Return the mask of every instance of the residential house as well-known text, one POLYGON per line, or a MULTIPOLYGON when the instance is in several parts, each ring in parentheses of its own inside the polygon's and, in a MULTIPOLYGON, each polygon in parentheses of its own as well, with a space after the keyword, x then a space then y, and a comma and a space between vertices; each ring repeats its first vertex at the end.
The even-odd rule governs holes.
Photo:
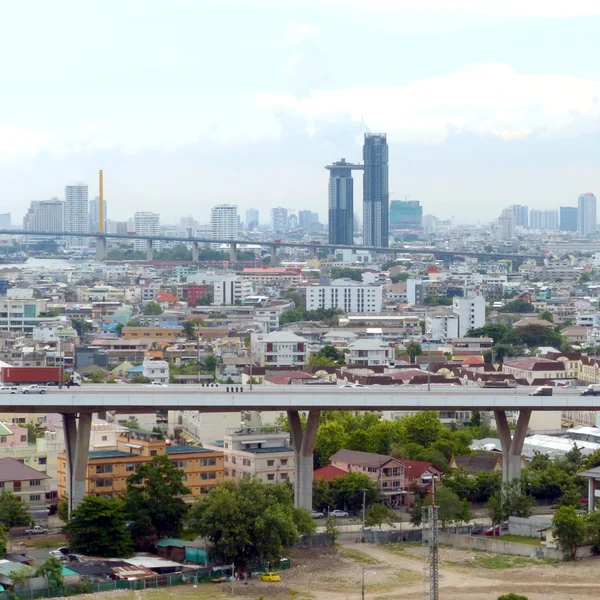
POLYGON ((346 356, 346 363, 350 365, 370 366, 377 365, 385 365, 394 360, 394 349, 387 344, 375 339, 359 339, 349 344, 345 354, 346 356))
POLYGON ((139 339, 152 340, 161 340, 174 341, 184 336, 182 327, 149 327, 127 326, 122 328, 121 337, 125 340, 135 340, 139 339))
POLYGON ((303 366, 307 363, 308 351, 308 340, 292 333, 282 331, 268 334, 252 334, 251 339, 253 357, 257 358, 260 366, 270 365, 271 366, 294 366, 299 367, 303 366))
POLYGON ((513 360, 504 362, 502 368, 502 372, 512 376, 518 380, 526 380, 529 385, 541 385, 549 380, 558 379, 567 379, 567 371, 565 368, 565 362, 560 360, 552 360, 544 358, 532 357, 520 358, 513 360))
POLYGON ((167 361, 163 360, 154 360, 145 356, 142 367, 142 376, 147 378, 154 382, 165 383, 169 383, 169 365, 167 361))

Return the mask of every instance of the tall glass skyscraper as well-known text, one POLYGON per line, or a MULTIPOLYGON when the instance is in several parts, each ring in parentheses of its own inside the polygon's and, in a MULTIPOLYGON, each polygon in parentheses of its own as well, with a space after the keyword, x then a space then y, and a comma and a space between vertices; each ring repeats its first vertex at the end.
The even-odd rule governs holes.
POLYGON ((362 165, 348 163, 343 159, 325 167, 330 171, 328 198, 328 227, 330 244, 353 245, 354 225, 353 192, 353 185, 352 170, 363 170, 362 165))
POLYGON ((386 134, 376 134, 368 133, 364 135, 363 156, 364 167, 363 190, 363 237, 365 246, 389 247, 389 215, 388 202, 389 198, 388 177, 388 149, 386 134))

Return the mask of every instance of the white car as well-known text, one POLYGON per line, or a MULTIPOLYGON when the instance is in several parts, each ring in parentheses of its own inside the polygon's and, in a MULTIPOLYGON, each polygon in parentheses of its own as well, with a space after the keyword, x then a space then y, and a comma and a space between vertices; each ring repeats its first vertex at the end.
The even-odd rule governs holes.
POLYGON ((24 394, 44 394, 50 389, 46 386, 41 386, 37 384, 31 384, 33 385, 26 386, 21 388, 21 392, 24 394))
POLYGON ((324 513, 319 511, 311 511, 311 517, 314 519, 324 518, 324 513))
POLYGON ((336 509, 336 510, 331 511, 330 515, 336 518, 347 518, 349 517, 349 513, 345 511, 336 509))
POLYGON ((0 386, 0 394, 16 394, 20 391, 18 387, 16 386, 0 386))
POLYGON ((168 387, 168 384, 157 381, 153 381, 149 384, 148 384, 149 386, 154 387, 168 387))

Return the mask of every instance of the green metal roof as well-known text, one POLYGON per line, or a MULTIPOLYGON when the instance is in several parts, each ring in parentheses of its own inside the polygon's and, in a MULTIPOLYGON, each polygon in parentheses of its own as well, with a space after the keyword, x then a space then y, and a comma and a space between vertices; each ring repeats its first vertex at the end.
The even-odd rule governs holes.
POLYGON ((177 445, 173 446, 166 446, 166 454, 168 455, 172 454, 191 453, 207 453, 214 452, 213 450, 191 445, 177 445))
POLYGON ((189 542, 180 539, 172 538, 165 538, 156 543, 156 547, 167 547, 171 546, 178 547, 185 547, 189 542))
POLYGON ((0 435, 12 435, 12 431, 5 425, 2 423, 0 423, 0 435))
POLYGON ((11 572, 22 567, 28 567, 32 573, 34 569, 32 568, 17 562, 8 561, 6 562, 0 562, 0 575, 9 576, 11 572))
POLYGON ((97 451, 90 451, 88 455, 89 459, 100 459, 117 458, 133 456, 140 456, 117 450, 99 450, 97 451))
POLYGON ((64 566, 63 565, 62 572, 62 576, 70 576, 77 575, 79 574, 71 570, 64 566))

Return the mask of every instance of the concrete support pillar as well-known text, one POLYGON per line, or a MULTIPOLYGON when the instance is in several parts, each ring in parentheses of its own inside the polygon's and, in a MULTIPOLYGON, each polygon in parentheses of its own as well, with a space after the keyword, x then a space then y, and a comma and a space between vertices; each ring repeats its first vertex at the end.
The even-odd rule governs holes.
POLYGON ((199 247, 198 242, 193 242, 192 253, 192 262, 197 263, 199 259, 199 247))
POLYGON ((277 246, 273 245, 270 247, 271 265, 272 266, 277 266, 278 262, 277 253, 277 246))
POLYGON ((103 237, 97 237, 96 240, 96 261, 100 262, 106 260, 107 256, 107 239, 103 237))
POLYGON ((593 512, 595 509, 595 479, 592 477, 588 477, 588 512, 593 512))
POLYGON ((229 262, 234 265, 237 261, 237 244, 236 244, 232 242, 229 245, 229 262))
POLYGON ((496 421, 496 425, 498 430, 502 449, 502 465, 503 483, 507 483, 512 481, 521 477, 521 464, 523 447, 525 438, 529 424, 531 414, 531 410, 522 410, 519 414, 517 425, 512 439, 505 411, 494 411, 496 421))
POLYGON ((312 510, 313 464, 313 452, 321 411, 314 409, 309 411, 306 427, 303 432, 299 411, 288 411, 288 418, 290 426, 291 439, 295 454, 295 472, 294 499, 296 507, 312 510))
POLYGON ((153 260, 153 241, 151 240, 146 240, 146 260, 150 261, 153 260))
POLYGON ((76 509, 86 494, 87 467, 91 428, 92 418, 92 413, 80 413, 78 419, 76 414, 62 414, 67 462, 68 483, 67 487, 69 510, 69 515, 76 509))

